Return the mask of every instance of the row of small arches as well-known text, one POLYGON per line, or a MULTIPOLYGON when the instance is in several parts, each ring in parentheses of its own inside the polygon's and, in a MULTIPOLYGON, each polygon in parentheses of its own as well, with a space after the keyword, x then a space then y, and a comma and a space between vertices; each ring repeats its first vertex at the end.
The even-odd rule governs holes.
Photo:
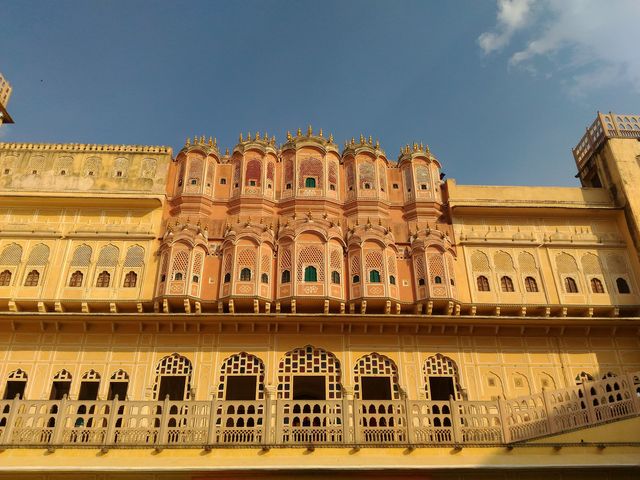
MULTIPOLYGON (((319 277, 316 266, 306 266, 304 270, 304 282, 317 282, 319 277)), ((245 267, 240 270, 239 281, 251 281, 253 276, 251 268, 245 267)), ((369 283, 382 283, 382 278, 379 270, 371 270, 369 273, 369 283)), ((281 284, 287 284, 291 282, 291 270, 283 270, 281 273, 281 284)), ((341 278, 340 272, 333 270, 330 276, 332 284, 341 284, 341 278)), ((267 273, 261 273, 261 283, 269 283, 269 277, 267 273)), ((231 273, 227 272, 224 277, 224 283, 229 283, 231 280, 231 273)), ((352 283, 360 283, 360 275, 352 275, 352 283)), ((389 275, 389 284, 396 285, 396 277, 393 275, 389 275)), ((441 281, 436 283, 441 283, 441 281)))
MULTIPOLYGON (((23 286, 32 287, 38 286, 40 282, 41 273, 35 269, 30 271, 26 274, 23 286)), ((111 274, 105 270, 97 274, 95 286, 99 288, 105 288, 111 286, 111 274)), ((68 287, 83 287, 84 273, 80 271, 76 271, 70 274, 68 287)), ((124 275, 123 288, 134 288, 137 284, 138 274, 134 271, 130 271, 124 275)), ((5 270, 0 273, 0 286, 10 286, 13 274, 10 270, 5 270)))
MULTIPOLYGON (((565 277, 563 283, 565 293, 579 293, 579 289, 576 280, 572 277, 565 277)), ((478 291, 485 292, 491 291, 489 279, 483 275, 476 276, 476 283, 478 291)), ((515 292, 513 280, 508 276, 501 276, 500 281, 501 291, 506 292, 515 292)), ((628 282, 622 277, 616 278, 616 285, 618 293, 623 294, 630 294, 631 292, 628 282)), ((591 288, 591 293, 606 293, 602 281, 597 278, 591 278, 589 283, 591 288)), ((528 275, 524 280, 525 290, 531 293, 539 291, 536 279, 528 275)))

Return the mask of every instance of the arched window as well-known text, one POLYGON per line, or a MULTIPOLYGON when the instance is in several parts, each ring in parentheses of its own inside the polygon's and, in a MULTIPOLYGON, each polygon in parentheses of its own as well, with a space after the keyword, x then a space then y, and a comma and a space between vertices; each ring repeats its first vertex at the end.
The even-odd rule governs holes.
POLYGON ((83 278, 83 273, 79 271, 76 271, 71 275, 69 283, 69 287, 80 287, 82 286, 83 278))
POLYGON ((283 270, 281 274, 281 283, 290 283, 291 279, 291 275, 289 270, 283 270))
POLYGON ((170 400, 189 400, 191 396, 191 377, 193 368, 191 362, 185 357, 175 353, 170 355, 162 358, 159 362, 156 369, 156 379, 153 389, 155 399, 159 400, 163 400, 168 396, 170 400))
POLYGON ((39 282, 40 273, 36 270, 31 270, 28 274, 25 280, 25 282, 24 286, 37 286, 39 282))
POLYGON ((379 271, 375 270, 371 270, 370 272, 369 279, 370 283, 380 283, 381 281, 381 279, 379 271))
POLYGON ((392 285, 396 285, 396 277, 394 275, 390 275, 389 278, 389 283, 392 285))
POLYGON ((278 370, 278 398, 290 400, 336 400, 341 398, 341 373, 340 364, 335 355, 323 349, 307 345, 307 346, 289 351, 280 360, 278 370))
POLYGON ((110 274, 106 271, 104 271, 99 274, 97 278, 96 287, 102 287, 100 288, 109 287, 110 281, 110 274))
POLYGON ((591 287, 593 293, 605 293, 603 285, 600 279, 596 278, 592 278, 590 281, 591 287))
POLYGON ((375 352, 364 356, 357 361, 353 371, 354 375, 354 391, 355 397, 364 400, 400 400, 400 389, 398 381, 398 370, 396 364, 389 358, 375 352))
POLYGON ((458 370, 454 361, 450 358, 438 353, 434 356, 428 357, 424 364, 423 369, 425 380, 425 392, 428 400, 435 401, 447 401, 451 396, 455 400, 460 400, 460 391, 458 379, 458 370))
POLYGON ((137 282, 137 275, 135 272, 131 271, 125 275, 123 286, 123 287, 128 288, 132 288, 136 286, 137 282))
POLYGON ((352 283, 356 284, 360 282, 360 278, 359 275, 353 275, 352 279, 352 283))
POLYGON ((183 279, 183 274, 180 272, 176 272, 174 275, 174 280, 178 281, 182 281, 183 279))
POLYGON ((331 280, 333 284, 340 284, 340 273, 337 271, 332 271, 331 276, 331 280))
POLYGON ((316 179, 312 177, 307 177, 305 180, 305 188, 315 188, 316 186, 316 179))
MULTIPOLYGON (((25 371, 18 369, 9 374, 4 393, 3 398, 5 400, 11 400, 17 397, 21 399, 24 397, 24 393, 28 377, 25 371)), ((1 421, 5 421, 4 417, 1 421)))
POLYGON ((317 271, 316 267, 312 266, 306 266, 304 272, 304 281, 307 282, 317 282, 317 271))
POLYGON ((192 282, 195 283, 199 283, 199 276, 197 275, 193 275, 192 278, 192 282))
POLYGON ((71 386, 72 376, 67 370, 63 369, 54 376, 51 390, 49 400, 60 400, 64 397, 69 395, 70 390, 71 386))
POLYGON ((4 271, 0 273, 0 286, 10 286, 12 273, 8 270, 4 270, 4 271))
POLYGON ((250 281, 251 279, 252 274, 250 269, 245 267, 245 268, 242 269, 240 275, 240 280, 243 281, 250 281))
POLYGON ((124 370, 120 369, 113 373, 110 380, 107 398, 107 400, 114 400, 116 397, 120 400, 127 400, 127 395, 129 379, 129 376, 124 370))
POLYGON ((434 283, 437 284, 441 284, 442 282, 442 278, 439 276, 435 276, 434 279, 434 283))
POLYGON ((261 276, 261 282, 265 284, 268 284, 269 282, 269 277, 267 273, 262 273, 261 276))
POLYGON ((529 276, 525 278, 525 288, 527 292, 539 292, 538 287, 535 278, 529 276))
POLYGON ((618 291, 621 294, 629 294, 630 292, 630 288, 626 280, 620 277, 616 279, 616 283, 618 291))
POLYGON ((224 283, 229 283, 231 279, 231 275, 230 273, 226 273, 224 277, 224 283))
POLYGON ((478 291, 488 292, 490 289, 489 282, 486 276, 482 275, 477 277, 477 287, 478 291))
POLYGON ((564 281, 564 284, 566 293, 578 293, 578 289, 576 281, 571 277, 566 277, 564 281))
POLYGON ((503 292, 514 292, 514 285, 512 279, 508 276, 505 276, 501 277, 501 287, 503 292))
POLYGON ((92 369, 83 375, 80 385, 80 389, 78 395, 78 400, 95 400, 97 399, 100 382, 100 374, 92 369))
MULTIPOLYGON (((264 399, 264 391, 265 369, 263 362, 256 356, 244 352, 240 352, 227 358, 222 364, 219 373, 218 394, 217 398, 229 401, 252 401, 264 399)), ((236 412, 230 411, 226 412, 233 414, 236 412)))
POLYGON ((424 286, 425 284, 425 280, 424 278, 420 278, 418 282, 419 286, 424 286))

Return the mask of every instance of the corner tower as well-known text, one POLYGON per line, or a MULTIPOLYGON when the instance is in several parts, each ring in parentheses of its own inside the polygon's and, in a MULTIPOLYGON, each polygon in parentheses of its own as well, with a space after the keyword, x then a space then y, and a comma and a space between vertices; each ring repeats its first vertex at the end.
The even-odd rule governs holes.
POLYGON ((625 214, 636 249, 636 253, 640 255, 640 115, 627 115, 611 113, 605 114, 599 113, 578 144, 572 151, 578 168, 578 175, 583 187, 606 188, 617 206, 624 208, 625 214))

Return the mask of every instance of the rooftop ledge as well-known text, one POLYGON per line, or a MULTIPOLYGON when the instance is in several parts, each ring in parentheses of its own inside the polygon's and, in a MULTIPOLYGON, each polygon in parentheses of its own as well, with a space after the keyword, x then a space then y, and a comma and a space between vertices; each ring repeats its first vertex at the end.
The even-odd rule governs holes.
POLYGON ((97 144, 75 143, 67 143, 63 144, 55 143, 10 143, 0 142, 0 150, 4 149, 9 150, 44 151, 73 152, 87 152, 108 153, 112 152, 117 153, 147 153, 172 154, 172 148, 168 146, 127 145, 113 145, 97 144))
POLYGON ((459 207, 523 207, 591 209, 595 208, 606 209, 612 209, 616 208, 607 191, 599 188, 563 187, 531 186, 492 186, 458 185, 455 180, 449 179, 447 183, 449 198, 449 204, 452 208, 459 207))

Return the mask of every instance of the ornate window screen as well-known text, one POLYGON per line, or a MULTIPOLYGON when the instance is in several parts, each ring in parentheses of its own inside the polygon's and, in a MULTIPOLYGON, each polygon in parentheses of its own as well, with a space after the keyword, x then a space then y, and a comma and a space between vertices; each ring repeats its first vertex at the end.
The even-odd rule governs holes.
MULTIPOLYGON (((127 249, 127 252, 124 263, 124 267, 142 267, 144 260, 144 250, 141 246, 135 245, 127 249)), ((166 272, 166 268, 163 268, 163 272, 166 272)))
POLYGON ((99 381, 101 378, 100 374, 93 369, 91 369, 83 374, 82 379, 83 380, 95 381, 99 381))
POLYGON ((9 373, 8 378, 10 380, 22 380, 26 381, 28 380, 28 376, 26 372, 20 368, 9 373))
POLYGON ((257 378, 257 385, 256 400, 264 400, 264 390, 265 370, 264 363, 258 357, 244 352, 240 352, 229 357, 222 363, 218 380, 217 399, 226 399, 226 381, 229 376, 238 375, 255 375, 257 378))
POLYGON ((71 262, 70 266, 84 267, 89 266, 91 260, 92 250, 90 246, 84 244, 77 247, 74 252, 71 262))
POLYGON ((121 369, 119 369, 111 375, 111 380, 116 381, 129 381, 129 376, 127 372, 121 369))
POLYGON ((297 281, 302 282, 304 278, 304 272, 307 266, 311 266, 315 268, 317 273, 317 282, 325 282, 325 276, 324 253, 319 247, 311 245, 301 248, 298 254, 297 271, 297 281))
POLYGON ((118 264, 119 254, 119 249, 115 245, 109 244, 101 249, 97 262, 97 266, 115 266, 118 264))
POLYGON ((54 375, 53 379, 56 381, 71 381, 72 379, 72 375, 66 369, 62 369, 54 375))
POLYGON ((251 180, 255 182, 255 186, 261 186, 262 169, 262 165, 260 161, 256 159, 253 159, 248 161, 246 169, 245 181, 245 185, 250 185, 251 180))
POLYGON ((356 398, 360 398, 361 392, 361 376, 371 376, 386 377, 390 378, 392 387, 391 391, 393 400, 400 400, 400 391, 398 379, 398 370, 396 364, 389 358, 375 352, 361 357, 356 363, 354 370, 354 394, 356 398))
POLYGON ((436 282, 436 277, 440 277, 441 281, 445 277, 444 266, 443 258, 441 253, 429 253, 427 256, 429 272, 429 277, 430 283, 434 284, 438 282, 436 282))
POLYGON ((49 256, 50 250, 48 246, 44 244, 38 244, 32 248, 27 261, 27 265, 39 266, 43 266, 47 264, 49 256))
POLYGON ((449 377, 452 379, 454 391, 454 400, 461 400, 457 367, 454 361, 448 357, 438 354, 428 357, 424 363, 423 370, 425 381, 425 390, 427 399, 430 400, 431 398, 429 380, 430 377, 449 377))
POLYGON ((323 349, 307 345, 309 346, 295 349, 286 353, 280 361, 278 371, 278 397, 282 399, 292 399, 293 379, 295 374, 312 375, 325 375, 327 380, 326 387, 327 388, 326 397, 328 400, 341 399, 341 380, 340 365, 334 354, 323 349))
POLYGON ((186 400, 189 400, 191 395, 191 385, 192 365, 189 359, 176 353, 162 358, 159 362, 156 368, 156 379, 153 388, 153 398, 158 399, 160 384, 161 376, 186 376, 186 400))
POLYGON ((312 157, 302 160, 299 169, 300 174, 298 178, 299 188, 303 188, 307 185, 305 183, 307 178, 311 178, 316 179, 316 188, 323 188, 323 165, 320 159, 312 157))
POLYGON ((0 255, 0 265, 17 265, 20 263, 22 256, 22 247, 17 244, 13 243, 4 248, 4 249, 0 255))

